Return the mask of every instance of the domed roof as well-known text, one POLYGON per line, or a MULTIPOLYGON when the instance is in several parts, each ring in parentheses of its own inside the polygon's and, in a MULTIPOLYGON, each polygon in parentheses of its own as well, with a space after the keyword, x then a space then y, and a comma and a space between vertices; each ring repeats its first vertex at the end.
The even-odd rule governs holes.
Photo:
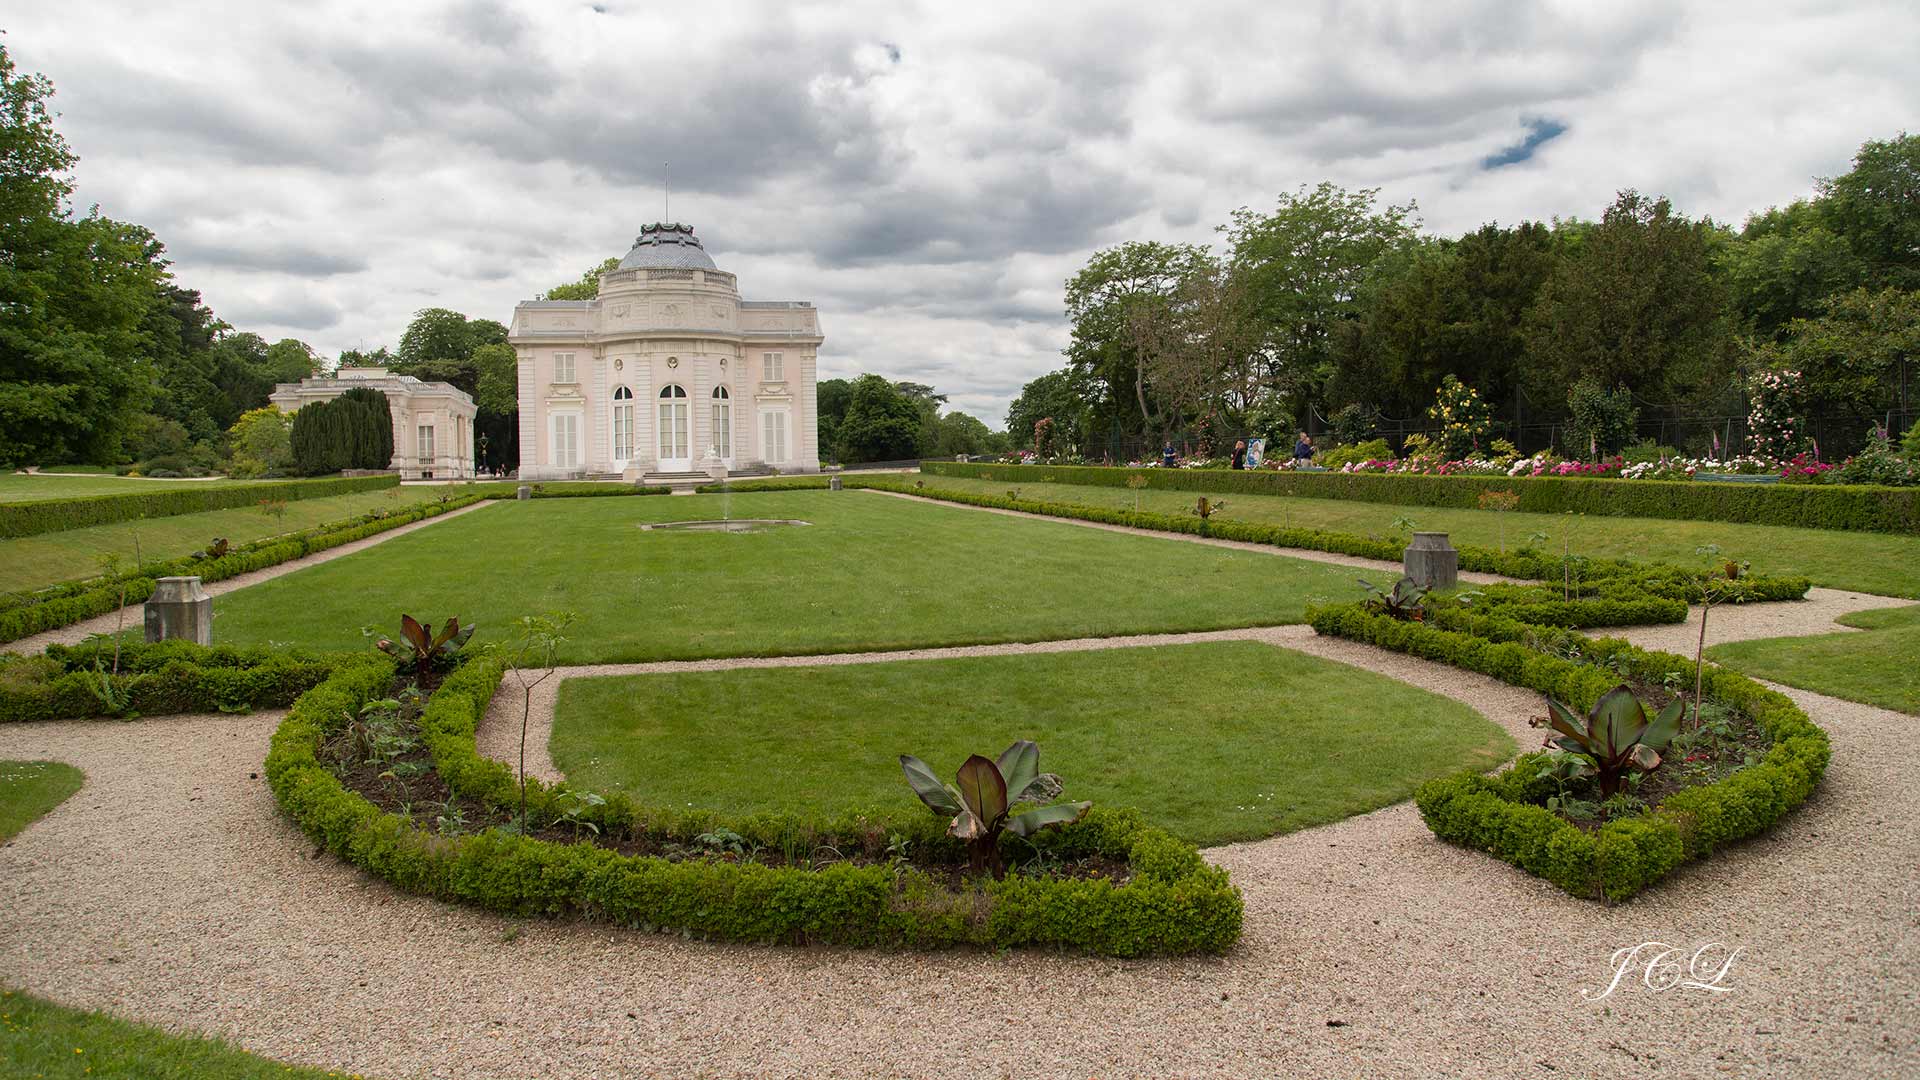
POLYGON ((692 226, 678 223, 656 223, 644 226, 633 247, 618 265, 622 269, 647 268, 666 268, 716 270, 716 265, 705 251, 692 226))

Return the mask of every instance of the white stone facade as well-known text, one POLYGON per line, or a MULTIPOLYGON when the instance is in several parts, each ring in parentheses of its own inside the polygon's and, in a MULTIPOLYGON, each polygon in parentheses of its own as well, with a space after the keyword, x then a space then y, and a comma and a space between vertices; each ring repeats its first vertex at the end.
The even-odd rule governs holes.
POLYGON ((332 399, 357 386, 380 390, 388 400, 394 423, 394 454, 389 467, 406 479, 466 479, 475 476, 474 424, 477 408, 471 396, 445 382, 425 382, 412 376, 394 375, 381 367, 342 367, 334 376, 309 378, 297 383, 278 384, 269 401, 283 412, 293 413, 306 404, 332 399))
POLYGON ((688 225, 648 225, 619 268, 600 277, 598 298, 591 301, 524 301, 514 308, 509 339, 517 354, 521 479, 615 476, 635 480, 654 474, 729 471, 817 472, 816 356, 823 339, 812 303, 742 301, 734 275, 717 270, 688 225))

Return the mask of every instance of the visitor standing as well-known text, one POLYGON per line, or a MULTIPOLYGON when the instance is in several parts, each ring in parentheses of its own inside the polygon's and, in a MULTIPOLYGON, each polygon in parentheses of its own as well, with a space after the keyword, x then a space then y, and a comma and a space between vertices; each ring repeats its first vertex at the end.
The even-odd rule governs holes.
POLYGON ((1162 456, 1162 467, 1171 468, 1175 467, 1177 458, 1175 450, 1171 441, 1167 441, 1163 447, 1162 456))
POLYGON ((1230 467, 1235 470, 1241 470, 1246 467, 1247 445, 1246 440, 1242 439, 1236 441, 1232 454, 1230 467))
POLYGON ((1298 435, 1296 444, 1293 451, 1293 455, 1296 465, 1311 460, 1314 451, 1307 432, 1301 431, 1298 435))

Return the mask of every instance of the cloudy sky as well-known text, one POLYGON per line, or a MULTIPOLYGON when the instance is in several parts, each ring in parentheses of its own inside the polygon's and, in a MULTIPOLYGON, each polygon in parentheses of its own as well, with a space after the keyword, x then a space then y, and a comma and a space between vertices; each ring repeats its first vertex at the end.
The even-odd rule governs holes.
POLYGON ((238 328, 304 339, 324 352, 394 343, 414 310, 435 305, 506 322, 513 304, 628 249, 640 225, 662 217, 662 162, 672 162, 672 217, 691 222, 749 299, 811 299, 823 310, 825 375, 874 372, 933 384, 996 428, 1022 383, 1060 365, 1062 283, 1094 250, 1130 239, 1207 240, 1230 211, 1324 179, 1416 202, 1428 230, 1451 235, 1486 222, 1598 215, 1620 187, 1668 194, 1683 211, 1738 223, 1749 211, 1811 193, 1814 177, 1844 172, 1862 140, 1892 137, 1920 116, 1920 10, 1911 1, 1504 3, 937 3, 523 2, 97 3, 84 0, 15 0, 0 22, 17 64, 54 80, 60 127, 80 157, 76 203, 152 227, 170 248, 178 277, 238 328))

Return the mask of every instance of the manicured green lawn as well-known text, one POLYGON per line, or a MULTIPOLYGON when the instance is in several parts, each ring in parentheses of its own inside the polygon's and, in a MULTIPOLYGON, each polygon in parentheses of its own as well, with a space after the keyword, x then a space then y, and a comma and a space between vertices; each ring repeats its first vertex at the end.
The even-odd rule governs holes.
POLYGON ((390 509, 432 500, 452 489, 416 486, 313 499, 285 501, 285 515, 278 520, 258 507, 244 507, 104 525, 0 541, 0 591, 22 591, 99 573, 99 555, 110 552, 119 555, 130 569, 136 541, 146 560, 181 557, 205 548, 216 536, 235 544, 349 518, 376 508, 390 509))
POLYGON ((362 625, 393 634, 402 612, 437 622, 453 614, 480 627, 476 641, 500 640, 520 617, 561 609, 579 614, 560 657, 567 663, 833 652, 1207 629, 1299 622, 1309 600, 1356 597, 1355 571, 1261 553, 1232 551, 1166 539, 1135 537, 855 492, 810 491, 681 497, 556 499, 500 503, 348 556, 216 599, 214 640, 235 643, 285 642, 321 648, 366 648, 362 625), (750 534, 642 531, 642 522, 720 518, 735 517, 802 519, 814 524, 750 534))
MULTIPOLYGON (((1818 585, 1886 595, 1920 598, 1920 537, 1728 523, 1483 511, 1276 496, 1226 495, 1226 519, 1327 529, 1362 534, 1391 535, 1397 518, 1413 519, 1419 529, 1449 532, 1454 542, 1488 546, 1520 547, 1534 531, 1549 534, 1539 546, 1558 554, 1570 535, 1573 553, 1690 565, 1699 561, 1696 549, 1711 544, 1769 574, 1805 574, 1818 585)), ((926 475, 915 477, 931 487, 1000 494, 1016 488, 1024 498, 1132 509, 1136 493, 1126 488, 980 480, 926 475)), ((1193 506, 1198 492, 1140 491, 1140 508, 1161 513, 1180 513, 1193 506)))
POLYGON ((49 1080, 174 1080, 317 1080, 349 1074, 281 1064, 255 1056, 215 1039, 175 1036, 156 1028, 121 1021, 101 1013, 71 1009, 16 991, 0 991, 0 1075, 12 1078, 45 1078, 49 1080))
POLYGON ((45 761, 0 761, 0 843, 6 842, 79 790, 84 776, 80 770, 64 763, 45 761))
POLYGON ((105 475, 53 475, 0 473, 0 502, 29 501, 136 492, 170 491, 181 488, 224 487, 256 482, 223 478, 184 480, 134 478, 105 475))
POLYGON ((914 753, 947 778, 971 752, 993 757, 1018 738, 1034 739, 1041 749, 1041 768, 1063 776, 1068 800, 1139 808, 1148 820, 1202 845, 1257 838, 1328 822, 1403 800, 1425 779, 1465 769, 1489 769, 1515 750, 1509 735, 1463 705, 1368 672, 1251 641, 1147 648, 567 680, 562 686, 551 751, 557 765, 578 785, 626 791, 651 804, 703 806, 734 816, 762 811, 819 812, 918 807, 896 761, 900 753, 914 753))
POLYGON ((1860 628, 1861 632, 1839 632, 1803 637, 1765 639, 1717 645, 1707 650, 1707 656, 1716 662, 1749 675, 1832 696, 1913 714, 1920 714, 1920 606, 1862 611, 1840 617, 1839 623, 1860 628))

